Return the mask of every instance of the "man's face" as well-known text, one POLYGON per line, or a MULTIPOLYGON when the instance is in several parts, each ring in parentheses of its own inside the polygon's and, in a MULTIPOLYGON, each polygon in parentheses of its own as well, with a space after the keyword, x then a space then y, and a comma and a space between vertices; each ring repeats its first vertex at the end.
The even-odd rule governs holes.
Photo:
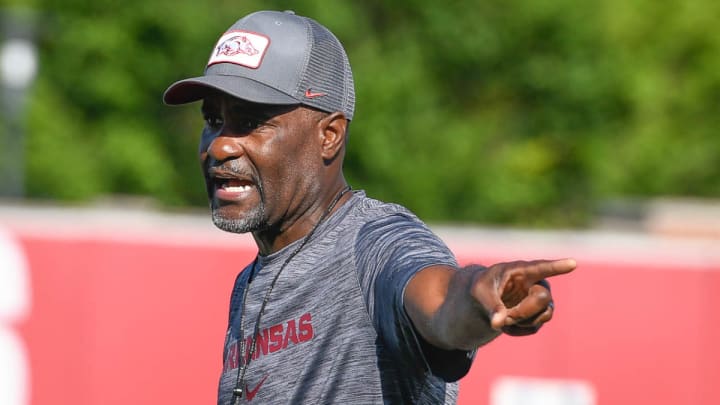
POLYGON ((303 198, 317 187, 313 177, 322 161, 318 151, 319 138, 314 135, 318 119, 317 112, 296 106, 275 106, 251 103, 218 93, 206 96, 202 107, 205 123, 199 149, 201 162, 215 225, 226 231, 238 233, 260 231, 273 226, 281 226, 297 209, 303 198))

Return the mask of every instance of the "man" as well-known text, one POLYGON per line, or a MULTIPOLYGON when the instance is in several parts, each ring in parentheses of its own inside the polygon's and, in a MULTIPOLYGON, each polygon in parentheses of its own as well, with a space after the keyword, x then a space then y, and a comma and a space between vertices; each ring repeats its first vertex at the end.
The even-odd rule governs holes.
POLYGON ((223 230, 240 233, 251 232, 259 248, 258 257, 239 274, 232 293, 218 403, 271 403, 344 404, 407 403, 447 404, 456 402, 457 380, 468 372, 475 350, 504 332, 513 335, 532 334, 553 316, 553 304, 545 278, 574 270, 574 260, 524 262, 459 268, 451 252, 419 219, 403 207, 374 200, 359 191, 351 191, 341 172, 349 125, 354 113, 354 87, 349 62, 341 44, 330 31, 313 20, 289 12, 260 11, 242 18, 223 34, 213 49, 204 76, 179 81, 168 88, 163 99, 170 105, 201 100, 205 123, 199 150, 214 223, 223 230))

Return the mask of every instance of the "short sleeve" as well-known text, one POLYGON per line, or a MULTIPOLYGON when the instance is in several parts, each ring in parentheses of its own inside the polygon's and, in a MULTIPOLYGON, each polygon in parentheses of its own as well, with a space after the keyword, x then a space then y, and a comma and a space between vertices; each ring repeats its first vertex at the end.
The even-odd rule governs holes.
POLYGON ((435 365, 438 350, 425 342, 416 332, 404 308, 403 298, 405 289, 410 279, 419 271, 432 265, 444 265, 457 266, 456 259, 449 249, 425 224, 412 214, 406 213, 396 213, 368 222, 359 232, 356 242, 356 257, 360 281, 371 318, 383 347, 394 358, 417 370, 433 371, 434 375, 439 366, 443 368, 443 375, 449 367, 451 375, 464 375, 468 370, 472 360, 468 353, 457 351, 456 356, 459 361, 452 361, 450 365, 444 358, 441 365, 435 365))

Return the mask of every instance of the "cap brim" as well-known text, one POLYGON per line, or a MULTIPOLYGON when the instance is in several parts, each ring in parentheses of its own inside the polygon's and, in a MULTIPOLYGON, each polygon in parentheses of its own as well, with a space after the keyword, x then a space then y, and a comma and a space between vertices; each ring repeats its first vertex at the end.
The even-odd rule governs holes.
POLYGON ((165 92, 163 98, 164 102, 169 105, 176 105, 188 103, 203 99, 207 94, 213 91, 219 91, 241 99, 256 103, 285 105, 300 104, 298 100, 288 95, 266 85, 250 79, 242 77, 225 75, 208 75, 179 81, 171 85, 165 92))

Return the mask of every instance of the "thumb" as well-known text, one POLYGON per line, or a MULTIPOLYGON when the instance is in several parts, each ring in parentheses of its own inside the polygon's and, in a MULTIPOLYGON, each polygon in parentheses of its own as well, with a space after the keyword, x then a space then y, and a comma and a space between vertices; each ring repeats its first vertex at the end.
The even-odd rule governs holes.
POLYGON ((494 330, 500 331, 505 325, 506 320, 508 317, 508 311, 506 307, 501 303, 500 303, 495 306, 495 308, 489 312, 490 325, 494 330))
POLYGON ((500 331, 502 327, 504 327, 508 319, 508 310, 497 291, 495 289, 479 288, 476 292, 475 298, 487 315, 490 325, 495 330, 500 331))
POLYGON ((491 327, 499 332, 504 325, 508 317, 508 310, 502 300, 499 290, 500 281, 498 277, 498 269, 477 266, 473 268, 474 272, 472 294, 474 299, 486 315, 491 327))

